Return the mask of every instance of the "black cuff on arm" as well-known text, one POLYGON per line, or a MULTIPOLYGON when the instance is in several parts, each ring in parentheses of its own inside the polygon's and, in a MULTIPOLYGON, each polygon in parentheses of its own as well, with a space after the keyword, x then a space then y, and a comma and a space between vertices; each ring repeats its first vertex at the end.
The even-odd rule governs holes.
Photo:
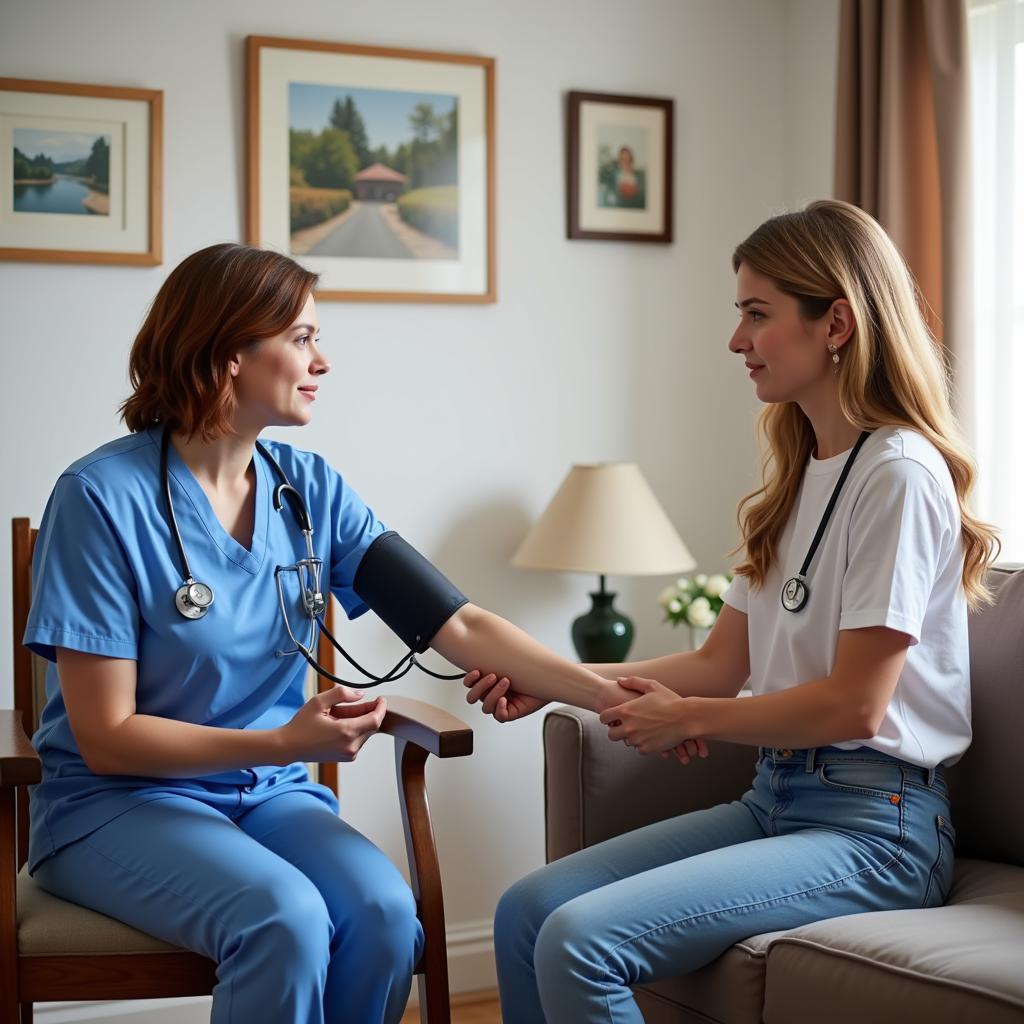
POLYGON ((417 653, 424 652, 437 632, 459 608, 468 603, 468 598, 423 556, 396 532, 390 530, 377 537, 363 555, 355 575, 353 587, 355 592, 407 646, 417 653))

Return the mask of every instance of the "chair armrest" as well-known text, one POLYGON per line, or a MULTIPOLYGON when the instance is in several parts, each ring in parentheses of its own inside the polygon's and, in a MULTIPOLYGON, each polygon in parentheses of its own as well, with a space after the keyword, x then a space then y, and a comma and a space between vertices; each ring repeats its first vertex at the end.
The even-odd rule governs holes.
POLYGON ((755 772, 755 748, 718 741, 708 741, 709 758, 697 758, 684 766, 675 759, 640 755, 634 750, 608 740, 607 729, 596 714, 571 707, 557 707, 547 714, 543 723, 546 848, 548 862, 617 835, 674 816, 738 799, 751 785, 755 772))
POLYGON ((473 730, 458 718, 432 705, 408 697, 387 697, 388 710, 383 721, 380 732, 417 745, 435 756, 442 758, 466 756, 473 753, 473 730))
POLYGON ((24 730, 22 712, 15 710, 0 710, 0 785, 6 786, 35 784, 41 780, 41 762, 37 752, 32 746, 24 730))

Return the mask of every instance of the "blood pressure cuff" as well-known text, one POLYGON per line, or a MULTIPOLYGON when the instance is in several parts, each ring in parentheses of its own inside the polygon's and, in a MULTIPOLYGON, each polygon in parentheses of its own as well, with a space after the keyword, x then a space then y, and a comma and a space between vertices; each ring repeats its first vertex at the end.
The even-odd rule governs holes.
POLYGON ((459 608, 468 603, 468 598, 422 555, 394 531, 388 531, 376 538, 364 554, 357 569, 353 586, 355 592, 406 645, 417 653, 424 652, 437 632, 459 608))

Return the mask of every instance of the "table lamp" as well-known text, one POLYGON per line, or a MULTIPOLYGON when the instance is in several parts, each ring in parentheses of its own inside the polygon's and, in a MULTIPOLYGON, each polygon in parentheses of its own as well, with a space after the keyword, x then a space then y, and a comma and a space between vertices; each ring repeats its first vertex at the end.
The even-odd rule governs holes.
POLYGON ((572 638, 577 654, 584 663, 620 662, 625 658, 633 639, 633 623, 613 607, 615 593, 605 590, 606 575, 659 575, 689 571, 695 567, 695 562, 635 463, 607 463, 590 465, 575 465, 511 559, 512 566, 555 571, 595 573, 600 577, 599 591, 591 593, 592 609, 572 622, 572 638))

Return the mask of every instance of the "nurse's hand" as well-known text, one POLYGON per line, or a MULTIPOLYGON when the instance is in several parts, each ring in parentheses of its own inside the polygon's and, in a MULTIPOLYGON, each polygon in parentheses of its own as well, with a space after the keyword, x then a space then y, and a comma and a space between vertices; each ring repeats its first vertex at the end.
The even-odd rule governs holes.
POLYGON ((363 744, 380 728, 387 710, 385 698, 380 697, 370 701, 361 701, 362 692, 342 685, 338 685, 311 698, 279 731, 286 759, 283 763, 298 761, 317 762, 353 762, 363 744))
POLYGON ((607 726, 609 739, 622 742, 643 754, 659 753, 664 757, 674 754, 681 763, 686 764, 695 756, 707 758, 709 751, 703 738, 690 738, 689 709, 692 705, 688 700, 657 681, 635 677, 624 677, 617 680, 619 685, 640 695, 635 699, 601 712, 600 721, 607 726))
POLYGON ((485 675, 478 669, 474 669, 465 676, 464 683, 468 690, 466 698, 470 704, 482 701, 482 711, 493 716, 497 722, 505 723, 517 720, 543 707, 550 702, 514 691, 507 677, 498 678, 496 674, 492 673, 485 675))

